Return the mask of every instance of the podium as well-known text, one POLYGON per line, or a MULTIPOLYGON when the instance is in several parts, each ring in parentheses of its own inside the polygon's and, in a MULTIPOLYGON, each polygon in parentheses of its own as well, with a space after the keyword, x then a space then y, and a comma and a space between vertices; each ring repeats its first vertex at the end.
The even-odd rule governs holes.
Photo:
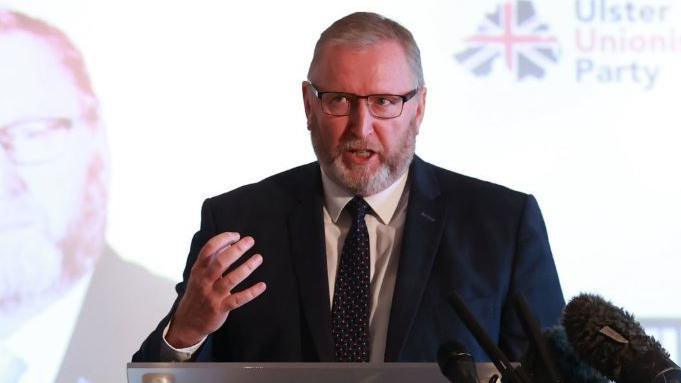
MULTIPOLYGON (((232 382, 245 383, 387 383, 410 383, 450 383, 441 373, 437 364, 433 363, 127 363, 127 383, 228 383, 232 382)), ((481 363, 477 365, 479 381, 487 383, 497 371, 492 363, 481 363)))

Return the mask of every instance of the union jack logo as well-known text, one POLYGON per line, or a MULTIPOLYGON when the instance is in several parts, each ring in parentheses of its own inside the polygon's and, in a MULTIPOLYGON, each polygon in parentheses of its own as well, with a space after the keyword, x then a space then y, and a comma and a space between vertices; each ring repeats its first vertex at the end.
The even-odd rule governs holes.
POLYGON ((509 1, 497 6, 495 12, 487 15, 479 26, 476 34, 465 39, 468 45, 466 49, 454 55, 456 60, 477 76, 484 76, 489 74, 496 59, 503 56, 506 68, 515 74, 518 80, 522 80, 530 76, 542 79, 545 75, 545 69, 548 65, 558 63, 559 49, 557 38, 550 34, 548 25, 539 21, 536 14, 534 6, 531 1, 523 0, 518 0, 514 2, 509 1))

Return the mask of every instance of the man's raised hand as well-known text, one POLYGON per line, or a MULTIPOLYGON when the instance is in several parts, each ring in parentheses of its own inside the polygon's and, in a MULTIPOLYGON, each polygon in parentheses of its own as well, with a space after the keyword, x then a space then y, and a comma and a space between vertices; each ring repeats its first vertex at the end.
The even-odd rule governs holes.
POLYGON ((265 291, 266 285, 262 282, 257 283, 239 292, 232 292, 233 288, 245 279, 258 267, 262 264, 262 257, 259 253, 251 256, 247 261, 223 276, 227 269, 254 245, 254 238, 247 236, 240 239, 240 234, 231 232, 224 232, 213 237, 204 245, 191 269, 185 292, 179 303, 166 336, 166 341, 175 348, 184 348, 197 344, 208 335, 221 327, 226 320, 229 312, 253 300, 265 291))

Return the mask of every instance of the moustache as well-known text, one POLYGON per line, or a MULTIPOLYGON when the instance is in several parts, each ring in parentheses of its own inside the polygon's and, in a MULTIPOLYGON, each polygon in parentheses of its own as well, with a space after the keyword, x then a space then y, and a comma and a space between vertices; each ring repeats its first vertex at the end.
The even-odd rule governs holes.
POLYGON ((358 151, 362 150, 371 151, 377 154, 383 154, 383 149, 381 145, 365 141, 366 140, 354 140, 350 141, 342 142, 338 149, 339 152, 350 151, 358 151))

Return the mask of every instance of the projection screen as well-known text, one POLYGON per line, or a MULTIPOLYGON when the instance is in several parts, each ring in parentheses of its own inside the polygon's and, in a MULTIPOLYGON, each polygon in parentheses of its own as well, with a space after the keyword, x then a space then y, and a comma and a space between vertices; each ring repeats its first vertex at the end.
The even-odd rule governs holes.
POLYGON ((675 284, 681 264, 681 168, 679 100, 681 93, 681 3, 677 0, 549 0, 276 2, 150 1, 18 0, 0 2, 0 166, 3 201, 0 210, 0 269, 0 352, 4 373, 23 382, 80 381, 123 381, 125 362, 171 307, 193 233, 198 229, 200 204, 207 198, 315 159, 306 127, 301 91, 316 38, 332 21, 357 10, 376 11, 400 22, 412 31, 421 50, 428 96, 426 114, 417 141, 416 154, 438 166, 535 195, 542 209, 566 300, 581 292, 595 292, 633 313, 679 362, 681 355, 681 309, 675 284), (21 34, 11 28, 29 29, 21 34))

